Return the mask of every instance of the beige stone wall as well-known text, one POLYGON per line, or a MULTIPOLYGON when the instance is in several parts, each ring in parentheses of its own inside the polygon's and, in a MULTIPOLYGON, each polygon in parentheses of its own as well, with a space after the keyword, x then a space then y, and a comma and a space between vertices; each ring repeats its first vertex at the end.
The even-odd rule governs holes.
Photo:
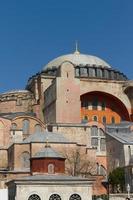
POLYGON ((1 134, 0 141, 0 148, 3 148, 10 144, 11 134, 10 136, 11 121, 3 118, 0 118, 0 136, 1 134))
POLYGON ((68 200, 72 194, 76 193, 80 195, 82 200, 92 200, 92 187, 88 185, 76 184, 70 183, 72 184, 68 184, 63 181, 61 185, 58 185, 57 181, 56 183, 52 185, 40 185, 42 184, 32 186, 32 184, 26 185, 18 185, 17 187, 16 196, 16 200, 23 200, 28 199, 31 194, 36 194, 40 196, 41 200, 49 199, 52 194, 56 194, 55 193, 60 195, 62 200, 68 200))
POLYGON ((31 111, 31 107, 32 103, 30 99, 24 99, 26 100, 21 100, 21 105, 17 105, 17 100, 13 100, 7 101, 9 100, 1 102, 0 103, 0 113, 4 113, 17 112, 26 112, 31 111))
POLYGON ((8 166, 8 158, 7 149, 0 149, 0 169, 3 170, 1 169, 6 169, 8 166))
POLYGON ((91 135, 91 128, 89 127, 80 127, 76 126, 78 127, 75 126, 71 127, 67 126, 69 127, 65 126, 56 126, 54 127, 53 125, 53 132, 56 132, 61 133, 68 139, 72 142, 75 142, 79 144, 88 145, 86 146, 91 147, 91 143, 90 139, 91 135))
POLYGON ((23 169, 21 157, 22 153, 27 152, 31 153, 30 152, 30 145, 28 144, 22 144, 24 145, 19 144, 15 144, 14 147, 14 169, 12 169, 16 171, 22 169, 23 169))

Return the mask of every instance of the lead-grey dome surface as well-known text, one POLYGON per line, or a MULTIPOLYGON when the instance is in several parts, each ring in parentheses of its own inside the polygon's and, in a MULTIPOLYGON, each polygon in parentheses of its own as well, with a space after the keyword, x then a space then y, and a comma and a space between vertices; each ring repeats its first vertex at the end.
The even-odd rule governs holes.
POLYGON ((47 69, 52 69, 50 68, 56 67, 58 68, 63 62, 67 61, 71 62, 75 65, 77 66, 80 65, 84 65, 82 66, 88 65, 92 66, 95 65, 96 67, 100 66, 110 68, 112 67, 106 62, 98 57, 90 55, 83 54, 77 53, 76 52, 72 54, 63 55, 56 58, 51 61, 46 65, 43 67, 43 71, 47 69))
POLYGON ((41 151, 36 153, 33 157, 34 158, 64 158, 61 154, 57 152, 50 147, 45 147, 45 148, 41 150, 41 151))

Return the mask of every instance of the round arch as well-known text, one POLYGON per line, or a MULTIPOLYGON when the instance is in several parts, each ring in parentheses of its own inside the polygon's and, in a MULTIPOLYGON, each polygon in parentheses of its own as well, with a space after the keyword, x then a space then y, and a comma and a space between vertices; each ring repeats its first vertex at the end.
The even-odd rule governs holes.
POLYGON ((106 123, 108 124, 112 123, 112 120, 110 119, 114 118, 114 123, 120 123, 120 121, 130 121, 130 116, 128 110, 122 101, 121 101, 116 97, 110 94, 102 92, 96 91, 92 91, 94 92, 89 92, 82 95, 81 94, 80 100, 81 98, 81 115, 82 119, 83 117, 88 115, 89 119, 93 121, 95 115, 96 116, 97 116, 99 122, 103 123, 103 117, 106 117, 106 123))

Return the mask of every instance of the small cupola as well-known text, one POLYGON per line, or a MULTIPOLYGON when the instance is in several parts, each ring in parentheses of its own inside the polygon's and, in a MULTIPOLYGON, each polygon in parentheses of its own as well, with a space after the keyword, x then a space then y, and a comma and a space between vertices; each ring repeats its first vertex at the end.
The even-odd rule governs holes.
POLYGON ((48 143, 47 141, 47 143, 43 149, 39 152, 36 153, 31 159, 31 173, 32 175, 37 174, 64 174, 65 172, 65 158, 59 153, 52 149, 48 143))

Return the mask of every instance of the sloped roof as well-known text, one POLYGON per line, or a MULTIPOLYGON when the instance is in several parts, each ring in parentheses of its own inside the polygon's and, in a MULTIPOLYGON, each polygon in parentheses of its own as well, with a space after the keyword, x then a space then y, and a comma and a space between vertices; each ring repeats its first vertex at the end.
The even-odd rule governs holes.
POLYGON ((35 113, 31 112, 16 112, 14 113, 0 113, 0 117, 11 120, 17 117, 22 116, 29 116, 34 117, 37 115, 35 113))
POLYGON ((107 125, 106 129, 107 135, 108 135, 114 138, 120 142, 126 144, 133 144, 133 132, 130 128, 133 124, 132 122, 123 122, 119 124, 109 125, 107 125))
POLYGON ((44 148, 39 152, 38 152, 31 158, 64 158, 62 155, 54 150, 49 146, 47 147, 46 145, 45 148, 44 148))
POLYGON ((45 131, 46 132, 38 132, 31 135, 22 142, 25 143, 31 143, 42 142, 40 143, 44 142, 43 143, 48 141, 50 143, 72 143, 67 139, 60 133, 49 132, 45 131))

